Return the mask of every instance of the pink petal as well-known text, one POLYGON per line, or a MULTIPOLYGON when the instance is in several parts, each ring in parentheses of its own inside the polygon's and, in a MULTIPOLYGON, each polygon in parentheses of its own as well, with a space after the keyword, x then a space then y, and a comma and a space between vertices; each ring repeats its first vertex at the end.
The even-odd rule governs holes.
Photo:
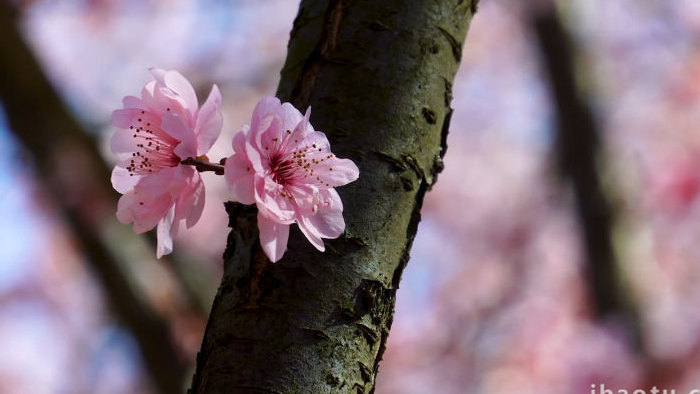
POLYGON ((254 179, 251 165, 245 156, 237 153, 227 158, 225 166, 224 176, 232 196, 232 200, 245 204, 251 204, 255 202, 254 179))
POLYGON ((193 114, 198 110, 198 101, 194 89, 188 80, 178 72, 173 70, 165 71, 163 79, 165 86, 167 87, 176 93, 184 100, 185 108, 193 114))
POLYGON ((281 140, 285 132, 281 119, 277 116, 271 116, 261 121, 258 129, 251 129, 252 131, 251 136, 254 147, 260 152, 260 156, 266 158, 278 151, 282 143, 281 140))
POLYGON ((306 217, 306 222, 321 238, 336 238, 344 232, 345 228, 345 222, 342 215, 343 205, 338 193, 333 189, 324 189, 319 194, 319 199, 315 214, 306 217))
POLYGON ((219 136, 221 132, 223 121, 222 115, 220 110, 222 98, 217 86, 213 85, 212 89, 207 99, 198 112, 195 129, 197 144, 197 154, 202 155, 208 152, 219 136))
POLYGON ((177 166, 163 169, 153 174, 143 177, 139 183, 135 187, 136 192, 140 195, 142 199, 149 201, 153 199, 160 199, 164 195, 173 198, 177 198, 186 184, 188 178, 190 178, 195 170, 189 166, 177 166))
POLYGON ((232 140, 232 147, 235 153, 239 153, 243 154, 245 151, 246 137, 249 131, 249 127, 247 125, 242 127, 242 128, 239 132, 235 134, 232 140))
POLYGON ((324 185, 328 184, 332 187, 342 186, 354 181, 359 178, 359 170, 353 161, 346 159, 334 158, 325 160, 316 166, 314 172, 320 179, 320 183, 324 185))
POLYGON ((175 223, 185 218, 187 228, 191 228, 200 218, 204 207, 205 199, 205 189, 201 178, 197 172, 194 172, 193 176, 187 180, 187 184, 180 193, 178 200, 175 205, 175 223))
POLYGON ((125 168, 121 166, 115 166, 112 172, 111 177, 111 182, 114 189, 118 192, 122 194, 126 193, 131 190, 132 190, 142 177, 143 176, 137 175, 133 175, 125 168))
POLYGON ((125 96, 123 99, 123 107, 126 109, 132 109, 132 108, 145 110, 147 108, 140 98, 139 98, 132 96, 125 96))
POLYGON ((314 132, 307 134, 303 140, 298 144, 304 147, 311 147, 315 144, 317 146, 313 149, 322 149, 322 152, 330 152, 330 144, 325 134, 325 133, 318 131, 314 131, 314 132))
POLYGON ((293 150, 299 142, 304 140, 306 136, 314 131, 312 127, 309 122, 310 112, 311 108, 309 107, 306 112, 303 118, 302 117, 292 130, 292 134, 288 135, 285 141, 285 146, 287 150, 293 150))
MULTIPOLYGON (((166 70, 155 68, 148 69, 155 78, 155 84, 152 95, 156 101, 163 103, 163 100, 171 102, 171 105, 177 103, 178 107, 192 116, 196 113, 198 105, 195 92, 188 80, 178 72, 173 70, 166 70)), ((167 108, 162 107, 163 111, 167 108)))
POLYGON ((314 196, 312 209, 298 215, 298 224, 300 228, 309 241, 320 251, 324 251, 324 246, 321 238, 336 238, 344 232, 345 224, 342 214, 343 207, 342 202, 337 192, 333 189, 324 189, 314 196))
POLYGON ((252 145, 249 143, 247 141, 244 147, 245 155, 248 159, 253 169, 256 173, 261 174, 265 173, 265 169, 263 163, 260 152, 252 145))
POLYGON ((164 84, 164 78, 166 71, 166 70, 160 68, 152 67, 148 69, 151 74, 153 75, 156 80, 163 84, 164 84))
POLYGON ((172 205, 172 200, 167 194, 159 198, 155 198, 139 194, 136 188, 133 190, 123 195, 118 202, 117 218, 123 223, 135 222, 133 228, 136 233, 141 233, 153 229, 165 215, 172 205))
POLYGON ((268 117, 277 115, 281 107, 281 103, 279 99, 275 97, 265 97, 258 102, 254 109, 252 117, 250 126, 251 130, 256 131, 262 128, 267 129, 267 128, 262 122, 268 117))
POLYGON ((135 108, 129 108, 127 109, 119 109, 112 112, 111 119, 112 124, 117 127, 125 129, 129 128, 133 123, 133 119, 138 116, 142 110, 135 108))
POLYGON ((281 259, 286 249, 289 233, 289 224, 282 224, 267 218, 259 212, 256 219, 258 223, 261 247, 271 262, 276 262, 281 259))
POLYGON ((271 149, 274 144, 272 138, 280 138, 284 132, 282 121, 283 112, 281 102, 275 97, 265 97, 259 101, 254 110, 251 121, 249 138, 253 145, 260 151, 262 156, 266 156, 264 147, 271 149))
POLYGON ((195 136, 193 131, 182 117, 174 113, 168 113, 163 116, 161 127, 167 134, 180 141, 180 142, 173 151, 177 155, 182 159, 193 158, 197 156, 196 141, 195 136))
POLYGON ((306 217, 300 217, 297 222, 301 231, 313 246, 319 251, 324 252, 325 250, 325 246, 319 234, 316 230, 314 226, 310 223, 306 217))
POLYGON ((133 228, 136 233, 141 233, 152 230, 168 211, 172 206, 172 200, 166 198, 156 200, 139 207, 134 207, 134 215, 133 228))
POLYGON ((352 160, 338 158, 331 154, 329 143, 324 133, 316 131, 307 135, 307 137, 299 144, 304 147, 313 147, 307 155, 307 160, 316 159, 319 163, 314 166, 314 175, 320 178, 318 181, 320 186, 324 186, 327 184, 331 187, 336 187, 344 185, 354 181, 359 177, 359 169, 352 160))
POLYGON ((168 106, 169 102, 162 102, 163 98, 162 96, 157 100, 155 96, 157 82, 155 80, 151 80, 142 88, 141 95, 141 99, 143 103, 148 109, 152 110, 156 110, 157 112, 162 114, 168 106))
POLYGON ((280 195, 281 187, 274 182, 270 177, 264 177, 256 174, 254 177, 254 187, 256 203, 259 210, 266 216, 282 223, 289 224, 293 223, 295 215, 295 208, 293 203, 287 198, 280 195))
POLYGON ((281 110, 279 116, 281 117, 283 126, 285 130, 293 130, 304 118, 300 111, 294 107, 291 103, 286 102, 282 103, 281 110))
POLYGON ((289 139, 291 132, 303 119, 301 113, 289 103, 283 103, 265 118, 262 119, 259 124, 256 137, 257 145, 261 150, 261 156, 268 157, 277 152, 287 149, 289 145, 289 139))
POLYGON ((110 140, 110 149, 114 154, 127 153, 137 152, 140 148, 136 146, 141 142, 133 137, 134 131, 122 129, 118 129, 112 136, 110 140))
POLYGON ((174 210, 173 206, 162 219, 158 222, 157 229, 157 258, 160 258, 164 255, 171 253, 173 249, 173 238, 171 234, 171 228, 173 224, 174 210))
POLYGON ((147 107, 149 111, 161 116, 167 113, 175 113, 190 121, 193 117, 195 113, 187 109, 184 99, 167 87, 161 82, 155 80, 147 83, 144 87, 141 92, 143 104, 147 107))
POLYGON ((138 203, 136 199, 135 193, 133 191, 129 191, 119 198, 118 203, 117 211, 116 215, 118 220, 122 223, 126 224, 130 223, 134 220, 133 215, 132 206, 138 203))

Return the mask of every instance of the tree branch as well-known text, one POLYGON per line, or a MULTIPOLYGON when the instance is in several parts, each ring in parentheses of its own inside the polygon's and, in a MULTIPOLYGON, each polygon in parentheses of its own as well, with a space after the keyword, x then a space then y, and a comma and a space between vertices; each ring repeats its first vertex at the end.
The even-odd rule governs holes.
POLYGON ((186 165, 191 165, 195 167, 199 172, 205 172, 209 171, 213 172, 218 175, 224 175, 224 166, 220 164, 211 163, 200 159, 195 159, 191 157, 181 161, 181 164, 186 165))
POLYGON ((222 393, 234 386, 247 393, 282 393, 373 392, 376 375, 392 322, 396 291, 417 228, 423 198, 441 170, 451 112, 451 89, 474 4, 462 0, 446 1, 390 0, 382 1, 303 0, 294 24, 277 96, 303 110, 312 105, 311 124, 327 133, 336 155, 353 159, 361 169, 359 180, 338 190, 345 205, 346 232, 341 238, 326 241, 327 253, 318 252, 293 228, 285 257, 276 264, 266 263, 258 242, 254 210, 246 211, 234 204, 227 205, 232 228, 225 256, 224 275, 212 309, 191 389, 192 393, 222 393))
POLYGON ((543 61, 550 80, 550 87, 557 117, 557 151, 561 173, 570 180, 574 191, 576 208, 583 233, 583 239, 588 265, 587 284, 597 318, 616 317, 626 321, 633 344, 640 346, 639 324, 636 320, 634 309, 624 294, 624 283, 617 266, 612 244, 613 211, 604 193, 596 166, 596 160, 600 155, 600 134, 592 112, 576 83, 573 48, 571 40, 552 7, 548 7, 533 16, 532 24, 538 42, 542 51, 543 61))

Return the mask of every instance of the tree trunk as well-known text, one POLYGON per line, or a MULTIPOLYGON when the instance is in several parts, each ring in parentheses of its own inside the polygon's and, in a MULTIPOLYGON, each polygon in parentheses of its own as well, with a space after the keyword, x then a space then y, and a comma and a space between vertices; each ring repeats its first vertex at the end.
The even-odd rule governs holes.
POLYGON ((326 241, 327 252, 317 252, 296 229, 291 231, 287 252, 279 263, 269 263, 259 247, 255 208, 227 202, 231 230, 224 258, 224 275, 211 312, 192 385, 192 393, 284 393, 373 392, 378 365, 384 351, 393 316, 395 295, 418 224, 423 197, 441 170, 450 118, 451 86, 460 61, 462 45, 477 2, 458 0, 387 0, 381 1, 303 0, 291 34, 288 53, 277 96, 303 110, 312 106, 311 124, 326 133, 337 156, 353 159, 361 170, 359 180, 338 190, 345 205, 346 232, 341 238, 326 241))
POLYGON ((613 227, 615 212, 606 195, 599 171, 602 152, 601 143, 601 134, 592 109, 588 103, 584 93, 576 83, 575 63, 576 48, 552 5, 533 15, 532 26, 541 51, 543 65, 547 72, 552 100, 556 114, 557 126, 556 130, 557 142, 556 147, 561 175, 566 179, 570 180, 582 234, 585 255, 587 262, 586 283, 594 314, 600 321, 611 320, 624 324, 631 345, 638 351, 643 351, 639 317, 633 301, 627 294, 625 279, 619 269, 613 246, 613 227))

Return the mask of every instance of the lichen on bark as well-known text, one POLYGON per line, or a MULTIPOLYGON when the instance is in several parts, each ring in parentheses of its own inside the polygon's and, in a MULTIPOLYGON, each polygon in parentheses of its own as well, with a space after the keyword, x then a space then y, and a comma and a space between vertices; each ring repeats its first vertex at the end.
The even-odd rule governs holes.
POLYGON ((302 110, 312 106, 311 123, 327 134, 336 155, 353 159, 360 168, 360 179, 338 190, 345 204, 346 231, 340 238, 326 241, 327 252, 317 252, 293 225, 286 254, 278 264, 268 263, 260 250, 255 225, 255 209, 232 203, 226 204, 232 228, 225 255, 225 272, 210 316, 191 391, 195 393, 243 392, 248 393, 371 393, 374 389, 375 379, 392 322, 396 292, 417 229, 423 197, 436 180, 442 164, 451 113, 451 88, 461 55, 461 49, 476 3, 467 1, 394 1, 304 0, 295 21, 277 95, 302 110))

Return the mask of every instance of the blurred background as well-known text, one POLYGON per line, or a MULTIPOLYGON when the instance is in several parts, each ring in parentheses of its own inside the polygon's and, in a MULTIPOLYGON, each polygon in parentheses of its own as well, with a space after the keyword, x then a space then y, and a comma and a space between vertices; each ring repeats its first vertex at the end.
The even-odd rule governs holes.
MULTIPOLYGON (((482 0, 469 32, 454 87, 453 116, 443 174, 424 202, 423 215, 398 295, 396 314, 377 382, 377 394, 460 393, 591 393, 593 385, 616 389, 674 389, 685 393, 700 386, 700 119, 700 3, 692 0, 567 0, 551 4, 546 1, 482 0)), ((182 231, 172 255, 156 261, 152 238, 134 235, 130 227, 115 222, 116 201, 107 177, 114 158, 109 154, 110 114, 127 94, 137 94, 149 78, 148 67, 177 69, 194 83, 201 101, 215 82, 224 96, 224 134, 208 156, 214 161, 231 154, 230 137, 247 121, 258 98, 275 93, 298 0, 186 1, 38 0, 0 2, 0 293, 0 393, 167 393, 173 386, 187 388, 210 306, 221 275, 221 258, 228 230, 222 204, 228 198, 223 178, 206 172, 207 201, 203 218, 193 230, 182 231), (47 112, 53 121, 39 128, 33 121, 47 112)))

